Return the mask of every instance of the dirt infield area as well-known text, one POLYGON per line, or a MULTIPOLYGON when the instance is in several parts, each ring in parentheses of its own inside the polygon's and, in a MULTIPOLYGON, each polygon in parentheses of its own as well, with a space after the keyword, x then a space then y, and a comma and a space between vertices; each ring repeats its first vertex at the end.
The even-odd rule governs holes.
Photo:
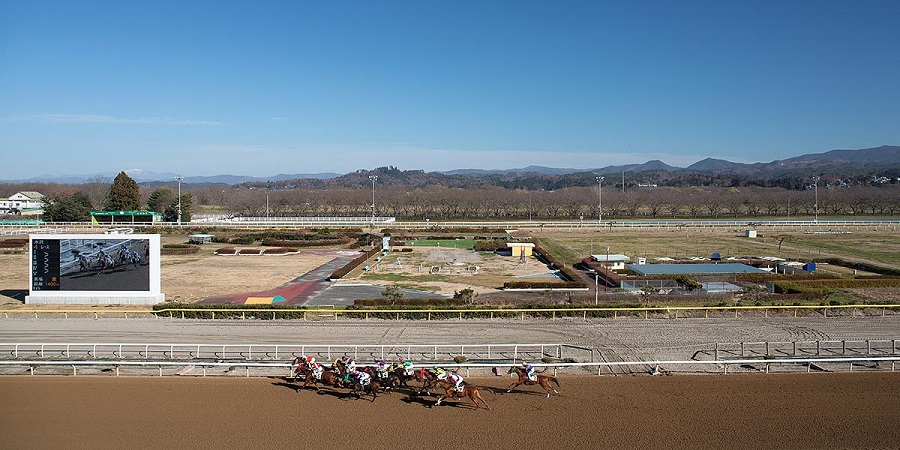
MULTIPOLYGON (((474 410, 467 399, 429 408, 435 399, 399 393, 381 395, 373 402, 348 397, 343 392, 303 390, 290 381, 274 378, 1 377, 0 384, 0 439, 3 448, 262 448, 338 447, 416 448, 433 447, 476 448, 900 448, 900 373, 626 377, 562 377, 561 396, 546 398, 532 385, 508 395, 502 388, 483 395, 493 410, 474 410)), ((512 381, 506 377, 472 379, 473 383, 501 388, 512 381)))

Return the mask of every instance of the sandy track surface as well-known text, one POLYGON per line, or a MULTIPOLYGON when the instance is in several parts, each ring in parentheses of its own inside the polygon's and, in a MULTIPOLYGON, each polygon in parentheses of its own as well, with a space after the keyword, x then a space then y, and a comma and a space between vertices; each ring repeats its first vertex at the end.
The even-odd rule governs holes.
MULTIPOLYGON (((278 378, 230 378, 0 377, 0 440, 5 448, 235 448, 362 447, 557 448, 896 448, 900 416, 900 373, 824 374, 641 377, 562 377, 561 395, 546 399, 532 385, 512 394, 484 393, 493 411, 473 410, 466 399, 429 409, 433 397, 416 397, 400 393, 379 396, 375 402, 350 398, 341 391, 297 391, 297 385, 278 378)), ((511 381, 505 377, 473 379, 476 384, 502 388, 511 381)))

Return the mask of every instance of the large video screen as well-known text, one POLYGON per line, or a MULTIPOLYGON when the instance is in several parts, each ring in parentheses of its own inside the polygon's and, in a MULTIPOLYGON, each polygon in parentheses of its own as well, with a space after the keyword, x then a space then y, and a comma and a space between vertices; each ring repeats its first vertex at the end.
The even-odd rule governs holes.
POLYGON ((144 235, 123 236, 99 235, 47 236, 31 235, 31 291, 49 294, 55 291, 80 292, 98 291, 103 292, 158 292, 158 236, 144 235))

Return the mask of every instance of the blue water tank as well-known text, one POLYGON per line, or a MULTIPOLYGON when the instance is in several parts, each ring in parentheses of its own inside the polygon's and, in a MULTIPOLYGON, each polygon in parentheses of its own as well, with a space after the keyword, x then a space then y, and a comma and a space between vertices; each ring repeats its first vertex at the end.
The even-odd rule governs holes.
POLYGON ((804 270, 808 272, 815 272, 816 270, 816 263, 814 262, 807 262, 803 267, 804 270))
POLYGON ((721 260, 721 256, 719 252, 714 252, 713 254, 712 252, 711 259, 713 260, 717 260, 715 261, 721 260))

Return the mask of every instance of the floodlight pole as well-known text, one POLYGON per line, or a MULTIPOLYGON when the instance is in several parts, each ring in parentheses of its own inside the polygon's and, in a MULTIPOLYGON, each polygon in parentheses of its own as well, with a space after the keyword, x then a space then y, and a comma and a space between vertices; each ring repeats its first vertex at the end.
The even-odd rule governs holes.
POLYGON ((376 208, 375 199, 375 184, 378 178, 378 176, 376 175, 372 175, 368 177, 371 180, 372 184, 372 202, 371 206, 372 210, 372 227, 374 230, 375 220, 375 206, 376 208))
POLYGON ((602 181, 606 178, 602 176, 597 176, 596 179, 598 182, 598 224, 602 224, 602 181))
POLYGON ((817 224, 818 220, 818 194, 817 192, 818 182, 821 178, 819 176, 815 176, 813 177, 814 183, 815 201, 814 205, 815 215, 815 221, 817 224))
POLYGON ((606 259, 605 284, 604 282, 604 294, 607 294, 608 284, 608 274, 610 270, 609 265, 610 264, 609 259, 609 254, 610 248, 611 247, 607 246, 606 259))
POLYGON ((177 223, 180 227, 182 216, 182 207, 181 184, 184 178, 182 175, 177 175, 175 178, 178 184, 178 195, 177 218, 177 223))

